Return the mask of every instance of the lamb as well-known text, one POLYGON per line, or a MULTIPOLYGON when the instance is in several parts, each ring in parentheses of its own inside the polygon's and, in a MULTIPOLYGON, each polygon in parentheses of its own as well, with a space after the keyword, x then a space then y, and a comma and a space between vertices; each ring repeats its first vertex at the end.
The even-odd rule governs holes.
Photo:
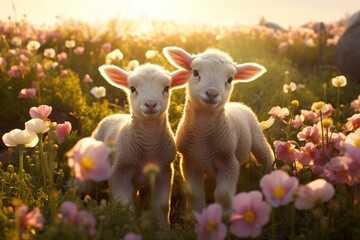
POLYGON ((108 116, 102 120, 94 131, 92 135, 95 139, 114 144, 115 151, 112 166, 112 173, 109 182, 110 189, 113 199, 125 206, 134 207, 132 200, 137 190, 148 184, 146 176, 142 172, 143 166, 148 162, 158 163, 160 169, 155 182, 154 192, 155 200, 152 207, 159 222, 160 229, 167 230, 169 225, 169 199, 172 180, 172 163, 176 154, 176 149, 174 140, 174 136, 167 119, 167 110, 169 103, 170 89, 181 86, 186 83, 186 78, 182 77, 185 71, 177 71, 170 74, 159 66, 151 64, 146 64, 136 68, 133 72, 128 72, 118 67, 111 65, 104 65, 99 68, 101 75, 112 85, 123 90, 127 93, 131 112, 130 114, 116 114, 108 116))
POLYGON ((199 211, 205 207, 204 176, 215 176, 216 184, 214 192, 214 200, 221 204, 226 212, 231 211, 232 199, 235 194, 239 174, 240 166, 252 153, 261 164, 265 171, 270 171, 274 160, 274 154, 261 129, 255 113, 248 107, 240 103, 228 102, 233 88, 233 84, 239 82, 250 82, 263 74, 267 70, 262 66, 255 63, 235 64, 229 55, 219 50, 211 49, 197 55, 191 55, 183 49, 175 47, 167 47, 162 50, 168 61, 175 67, 188 71, 188 79, 187 96, 184 113, 176 132, 176 145, 178 150, 182 155, 181 166, 182 174, 192 193, 193 209, 199 211))

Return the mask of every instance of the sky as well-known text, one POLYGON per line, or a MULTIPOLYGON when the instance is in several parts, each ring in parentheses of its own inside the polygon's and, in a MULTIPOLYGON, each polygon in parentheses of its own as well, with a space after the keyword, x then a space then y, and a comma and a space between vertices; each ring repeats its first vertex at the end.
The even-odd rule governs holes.
POLYGON ((224 23, 237 21, 236 22, 252 24, 258 23, 260 17, 264 17, 267 21, 275 23, 286 28, 289 26, 299 26, 311 21, 322 21, 327 23, 339 20, 360 10, 360 0, 243 0, 0 0, 0 20, 6 21, 10 15, 11 19, 21 20, 25 14, 28 21, 33 24, 39 26, 43 24, 50 25, 58 22, 58 18, 81 20, 91 23, 95 23, 104 22, 109 19, 120 18, 125 18, 136 19, 142 17, 158 20, 174 20, 178 22, 217 22, 224 23))

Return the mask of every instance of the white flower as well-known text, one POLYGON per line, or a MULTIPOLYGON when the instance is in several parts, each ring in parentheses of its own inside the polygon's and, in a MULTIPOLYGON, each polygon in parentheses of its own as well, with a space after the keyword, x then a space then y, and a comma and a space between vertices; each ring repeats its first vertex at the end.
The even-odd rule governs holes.
POLYGON ((37 41, 29 41, 27 45, 27 49, 30 51, 36 51, 40 48, 41 44, 37 41))
POLYGON ((297 89, 297 85, 293 82, 289 83, 291 84, 284 84, 283 87, 283 92, 286 93, 295 91, 297 89))
POLYGON ((11 44, 18 47, 21 46, 22 42, 22 39, 19 37, 13 37, 10 42, 11 44))
POLYGON ((26 130, 14 129, 9 132, 10 133, 5 133, 2 137, 2 139, 4 143, 7 147, 15 147, 18 145, 25 145, 25 147, 35 147, 39 140, 37 134, 31 131, 26 130))
POLYGON ((90 92, 94 97, 99 99, 100 98, 105 96, 106 94, 106 89, 104 87, 100 86, 101 87, 93 87, 90 91, 90 92))
POLYGON ((150 59, 156 57, 156 56, 158 53, 158 51, 156 50, 149 50, 145 53, 145 57, 148 59, 150 59))
POLYGON ((343 87, 347 85, 347 80, 345 76, 341 75, 339 76, 338 76, 334 78, 332 78, 332 85, 335 87, 343 87))
POLYGON ((305 45, 308 47, 314 47, 315 45, 315 43, 313 39, 311 38, 306 38, 304 41, 305 45))
POLYGON ((49 131, 49 129, 48 122, 45 121, 41 119, 37 118, 29 120, 25 124, 25 129, 29 131, 31 131, 37 133, 44 133, 49 131))
POLYGON ((76 44, 74 40, 66 40, 65 43, 65 47, 68 48, 74 48, 76 44))
POLYGON ((264 130, 269 128, 273 125, 275 121, 275 117, 271 116, 268 120, 260 122, 260 124, 259 124, 261 129, 264 130))
POLYGON ((135 68, 139 66, 139 62, 136 60, 133 60, 129 61, 129 62, 127 67, 129 71, 131 71, 135 69, 135 68))
POLYGON ((44 50, 44 56, 48 58, 54 58, 56 54, 55 49, 51 48, 48 48, 44 50))
POLYGON ((115 61, 119 61, 123 59, 123 53, 118 49, 116 49, 106 55, 106 64, 110 64, 115 61))

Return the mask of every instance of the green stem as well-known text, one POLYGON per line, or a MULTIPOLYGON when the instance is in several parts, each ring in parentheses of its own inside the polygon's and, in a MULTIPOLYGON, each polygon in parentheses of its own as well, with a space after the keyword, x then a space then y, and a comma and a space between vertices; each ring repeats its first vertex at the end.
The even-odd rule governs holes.
POLYGON ((43 184, 45 189, 47 189, 47 174, 46 163, 44 158, 43 141, 43 134, 41 133, 36 134, 38 135, 39 140, 38 144, 39 150, 40 166, 42 174, 43 180, 43 184))
POLYGON ((23 158, 25 146, 23 144, 19 144, 18 146, 19 154, 19 168, 20 184, 20 198, 22 198, 24 189, 23 190, 24 174, 24 162, 23 158))
POLYGON ((322 113, 320 109, 320 123, 321 127, 322 141, 322 145, 323 159, 325 162, 325 156, 326 158, 325 151, 324 135, 323 122, 322 113))

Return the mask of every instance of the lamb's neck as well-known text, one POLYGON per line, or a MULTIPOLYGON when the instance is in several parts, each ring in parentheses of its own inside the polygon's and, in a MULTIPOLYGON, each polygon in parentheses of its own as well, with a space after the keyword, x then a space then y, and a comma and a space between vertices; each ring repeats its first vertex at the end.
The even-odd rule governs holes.
POLYGON ((148 134, 152 136, 162 133, 167 126, 167 120, 166 122, 167 117, 165 114, 164 115, 158 118, 150 119, 136 118, 138 117, 133 116, 132 122, 136 130, 142 131, 143 133, 148 134))
POLYGON ((190 124, 201 127, 202 125, 205 129, 206 128, 210 125, 216 124, 219 120, 220 118, 225 117, 225 111, 223 107, 215 109, 200 109, 193 107, 190 101, 188 100, 185 107, 185 117, 190 124))

